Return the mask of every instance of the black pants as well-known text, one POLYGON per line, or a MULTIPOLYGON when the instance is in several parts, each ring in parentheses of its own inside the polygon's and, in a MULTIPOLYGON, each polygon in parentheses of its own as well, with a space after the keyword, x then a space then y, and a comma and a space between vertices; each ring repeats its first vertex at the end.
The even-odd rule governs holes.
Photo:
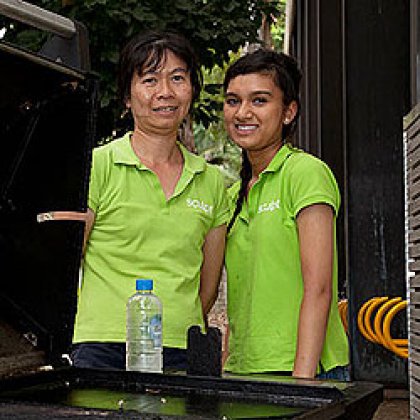
MULTIPOLYGON (((114 369, 125 370, 126 360, 126 348, 125 343, 80 343, 73 346, 71 357, 74 366, 80 368, 107 369, 114 369)), ((163 347, 163 369, 167 370, 171 369, 176 370, 186 370, 187 366, 187 361, 186 350, 177 348, 163 347)))

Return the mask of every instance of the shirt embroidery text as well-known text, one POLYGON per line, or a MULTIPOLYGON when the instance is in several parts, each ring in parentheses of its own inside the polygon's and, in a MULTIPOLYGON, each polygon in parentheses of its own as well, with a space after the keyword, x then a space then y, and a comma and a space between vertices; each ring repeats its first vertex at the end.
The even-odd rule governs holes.
POLYGON ((280 208, 280 201, 279 199, 275 200, 273 199, 271 202, 265 203, 260 204, 258 208, 258 213, 269 212, 271 212, 275 210, 280 208))
POLYGON ((213 206, 205 203, 203 201, 196 199, 187 198, 186 202, 188 207, 196 208, 200 209, 206 213, 207 214, 212 214, 213 208, 213 206))

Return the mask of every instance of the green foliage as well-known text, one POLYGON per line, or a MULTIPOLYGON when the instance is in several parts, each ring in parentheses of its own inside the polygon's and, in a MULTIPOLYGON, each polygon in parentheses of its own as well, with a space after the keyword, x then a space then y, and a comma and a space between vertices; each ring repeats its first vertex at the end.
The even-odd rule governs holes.
MULTIPOLYGON (((120 108, 116 98, 115 86, 116 66, 119 51, 124 43, 134 34, 145 29, 171 29, 182 33, 190 39, 199 55, 202 64, 205 69, 211 69, 216 65, 222 66, 229 58, 229 53, 237 50, 247 42, 258 42, 258 30, 261 26, 262 12, 269 16, 277 10, 275 3, 259 0, 83 0, 65 1, 63 7, 59 0, 36 0, 31 3, 84 23, 89 31, 92 70, 99 74, 101 85, 101 109, 98 126, 100 137, 108 136, 112 131, 118 118, 120 108)), ((17 24, 14 29, 6 31, 6 39, 29 48, 39 47, 45 39, 45 34, 40 35, 17 24)), ((214 117, 213 107, 214 102, 210 100, 199 105, 195 111, 195 121, 201 121, 207 128, 214 117)))
POLYGON ((241 157, 239 148, 232 143, 229 139, 224 128, 222 113, 224 98, 222 90, 222 84, 227 65, 239 57, 239 53, 231 53, 229 57, 229 61, 222 66, 216 65, 210 70, 203 69, 204 82, 205 88, 200 97, 200 103, 205 104, 205 111, 211 114, 206 116, 207 120, 202 120, 194 125, 194 137, 197 150, 208 162, 215 164, 219 167, 224 175, 226 186, 229 186, 238 179, 238 175, 241 164, 241 157))
POLYGON ((273 16, 271 27, 271 32, 273 43, 274 49, 279 51, 283 49, 284 34, 285 28, 285 22, 286 0, 279 0, 277 7, 277 12, 275 16, 273 16))
MULTIPOLYGON (((118 53, 123 44, 134 34, 145 29, 167 29, 179 31, 190 39, 199 55, 204 75, 204 88, 195 110, 194 121, 194 137, 198 153, 202 155, 210 162, 219 166, 225 176, 226 185, 230 185, 237 180, 241 164, 241 155, 239 149, 229 140, 224 128, 222 114, 223 102, 222 81, 227 64, 238 57, 240 48, 247 43, 259 43, 258 32, 261 26, 263 13, 269 17, 274 48, 278 50, 282 49, 286 0, 89 0, 81 1, 35 0, 31 3, 79 21, 86 25, 89 35, 92 70, 98 74, 101 82, 101 108, 98 124, 100 143, 109 141, 113 130, 119 123, 119 116, 121 109, 116 98, 116 65, 118 61, 118 53)), ((49 35, 15 22, 13 28, 9 28, 10 21, 0 16, 0 27, 8 26, 6 39, 32 50, 38 50, 49 35)))
MULTIPOLYGON (((200 98, 200 102, 210 106, 204 107, 211 113, 196 124, 194 130, 194 136, 196 145, 198 152, 206 158, 206 160, 219 166, 225 177, 226 186, 229 186, 239 178, 239 173, 241 166, 241 153, 238 147, 233 144, 229 139, 224 129, 222 112, 223 102, 222 84, 225 71, 228 64, 224 63, 222 67, 216 65, 210 70, 203 71, 204 76, 205 88, 200 98)), ((285 26, 285 20, 286 0, 278 0, 278 2, 272 2, 276 7, 275 13, 271 15, 271 33, 274 49, 282 51, 285 26)), ((240 57, 240 53, 231 53, 229 57, 229 63, 240 57)))
POLYGON ((194 130, 194 134, 197 150, 207 161, 218 166, 223 174, 225 180, 225 184, 227 187, 231 185, 237 180, 241 165, 241 153, 238 147, 229 140, 224 129, 223 121, 220 118, 218 121, 211 124, 206 128, 201 124, 196 124, 194 130))

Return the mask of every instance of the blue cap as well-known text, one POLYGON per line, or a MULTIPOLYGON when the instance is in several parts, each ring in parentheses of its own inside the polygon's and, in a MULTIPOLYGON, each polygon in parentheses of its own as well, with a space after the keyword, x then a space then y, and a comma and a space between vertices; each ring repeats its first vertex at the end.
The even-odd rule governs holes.
POLYGON ((149 279, 137 279, 136 282, 136 289, 137 291, 141 290, 145 291, 149 291, 153 290, 153 280, 149 279))

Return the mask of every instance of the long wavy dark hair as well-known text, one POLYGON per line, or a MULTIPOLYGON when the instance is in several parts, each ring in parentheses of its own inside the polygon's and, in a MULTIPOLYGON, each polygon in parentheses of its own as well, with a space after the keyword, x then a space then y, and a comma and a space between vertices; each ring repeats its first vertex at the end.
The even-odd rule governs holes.
MULTIPOLYGON (((293 120, 282 128, 282 142, 290 142, 296 130, 297 124, 297 119, 300 113, 300 107, 299 88, 302 75, 294 58, 285 54, 266 49, 260 49, 245 55, 240 58, 229 67, 226 73, 223 86, 226 93, 230 81, 238 76, 257 73, 271 74, 276 85, 283 92, 283 102, 286 107, 294 100, 297 104, 297 112, 293 120)), ((252 168, 246 150, 242 149, 242 167, 240 172, 241 184, 233 216, 228 225, 228 231, 231 229, 241 209, 246 196, 248 184, 252 176, 252 168)))

